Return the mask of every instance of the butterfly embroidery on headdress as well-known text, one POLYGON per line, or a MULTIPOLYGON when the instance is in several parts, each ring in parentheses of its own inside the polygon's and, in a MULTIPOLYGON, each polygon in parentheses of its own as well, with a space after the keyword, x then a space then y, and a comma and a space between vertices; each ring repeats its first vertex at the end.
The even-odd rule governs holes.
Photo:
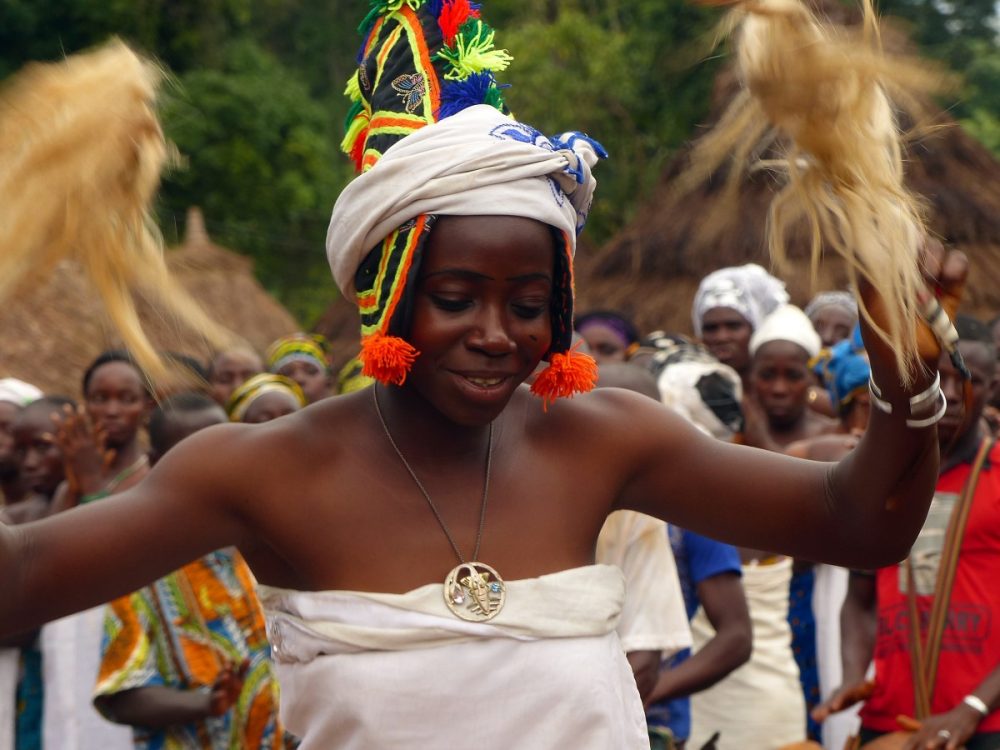
POLYGON ((420 107, 423 101, 425 95, 426 87, 424 76, 420 73, 402 74, 392 81, 392 88, 398 92, 405 105, 406 112, 413 115, 420 107))

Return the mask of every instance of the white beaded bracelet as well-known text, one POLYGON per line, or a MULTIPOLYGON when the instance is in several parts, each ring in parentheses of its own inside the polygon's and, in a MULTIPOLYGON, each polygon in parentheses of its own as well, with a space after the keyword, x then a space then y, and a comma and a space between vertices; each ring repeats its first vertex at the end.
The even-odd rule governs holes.
POLYGON ((984 701, 974 694, 969 694, 963 698, 962 702, 979 713, 985 718, 990 712, 988 707, 984 701))
MULTIPOLYGON (((940 399, 941 404, 935 413, 927 418, 919 419, 910 418, 906 420, 906 425, 912 429, 919 429, 934 425, 943 417, 947 409, 947 401, 940 387, 940 373, 938 372, 930 386, 923 391, 909 398, 910 415, 916 409, 933 399, 940 399)), ((878 410, 891 415, 893 411, 893 404, 881 398, 882 392, 870 374, 869 383, 869 389, 872 403, 878 410)))

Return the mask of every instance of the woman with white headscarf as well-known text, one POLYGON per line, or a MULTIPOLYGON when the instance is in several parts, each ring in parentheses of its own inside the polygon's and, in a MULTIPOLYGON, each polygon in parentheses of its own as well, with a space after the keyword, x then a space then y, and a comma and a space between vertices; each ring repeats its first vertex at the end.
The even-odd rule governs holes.
POLYGON ((742 266, 719 269, 705 277, 699 285, 692 308, 692 320, 695 333, 718 360, 737 371, 746 386, 750 363, 749 343, 751 337, 766 317, 778 307, 789 300, 784 283, 756 264, 747 264, 742 266))

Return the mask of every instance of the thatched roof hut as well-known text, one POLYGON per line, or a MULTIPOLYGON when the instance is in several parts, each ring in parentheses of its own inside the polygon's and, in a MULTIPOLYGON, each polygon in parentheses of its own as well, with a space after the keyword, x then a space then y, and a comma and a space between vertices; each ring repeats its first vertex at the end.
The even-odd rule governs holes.
MULTIPOLYGON (((633 316, 641 330, 664 328, 688 333, 691 329, 690 308, 699 279, 719 267, 754 262, 769 267, 765 239, 765 224, 768 206, 777 189, 773 177, 764 171, 748 177, 740 186, 737 205, 722 205, 724 175, 717 174, 683 197, 674 190, 674 182, 685 167, 691 146, 680 151, 666 168, 659 185, 645 201, 632 222, 597 253, 579 253, 577 283, 580 311, 590 307, 617 308, 633 316)), ((942 111, 934 123, 944 126, 908 144, 906 170, 908 185, 926 200, 930 227, 944 242, 965 252, 971 259, 972 269, 964 310, 987 317, 1000 311, 1000 162, 942 111)), ((847 277, 838 258, 824 263, 816 290, 811 290, 805 241, 790 242, 791 269, 778 273, 788 284, 794 302, 805 303, 814 291, 844 286, 847 277)), ((731 69, 719 74, 710 122, 715 123, 737 88, 731 69)))
MULTIPOLYGON (((14 376, 34 383, 47 392, 79 396, 79 379, 88 363, 101 351, 117 344, 117 338, 107 321, 95 293, 72 262, 59 265, 43 285, 23 289, 0 312, 0 376, 14 376)), ((184 245, 167 252, 167 264, 173 274, 211 317, 261 351, 275 338, 299 329, 295 320, 254 278, 252 261, 213 243, 207 234, 200 211, 194 207, 188 213, 184 245)), ((206 359, 211 349, 199 333, 181 328, 161 311, 145 304, 141 312, 144 326, 156 346, 206 359)))

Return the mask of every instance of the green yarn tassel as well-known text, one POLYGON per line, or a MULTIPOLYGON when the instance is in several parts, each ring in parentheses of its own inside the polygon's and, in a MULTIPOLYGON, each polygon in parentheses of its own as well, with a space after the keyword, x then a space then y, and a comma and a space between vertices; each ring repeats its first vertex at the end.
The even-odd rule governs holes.
POLYGON ((370 10, 361 23, 358 28, 359 33, 363 35, 367 34, 378 17, 388 15, 399 10, 404 4, 410 7, 413 11, 417 11, 424 3, 427 0, 370 0, 370 10))
POLYGON ((360 100, 354 101, 349 109, 344 122, 344 127, 346 131, 349 131, 356 117, 363 109, 363 104, 360 100))
POLYGON ((483 103, 492 106, 499 111, 503 112, 505 108, 505 103, 503 98, 501 89, 495 85, 491 85, 487 91, 483 103))
POLYGON ((471 19, 463 25, 455 39, 453 46, 442 48, 435 57, 447 61, 453 69, 444 76, 447 80, 463 80, 474 73, 501 71, 505 70, 513 58, 507 51, 494 49, 495 31, 479 19, 471 19))
POLYGON ((348 79, 344 93, 345 96, 349 98, 350 101, 357 103, 362 100, 362 96, 359 79, 359 74, 356 70, 355 73, 348 79))

